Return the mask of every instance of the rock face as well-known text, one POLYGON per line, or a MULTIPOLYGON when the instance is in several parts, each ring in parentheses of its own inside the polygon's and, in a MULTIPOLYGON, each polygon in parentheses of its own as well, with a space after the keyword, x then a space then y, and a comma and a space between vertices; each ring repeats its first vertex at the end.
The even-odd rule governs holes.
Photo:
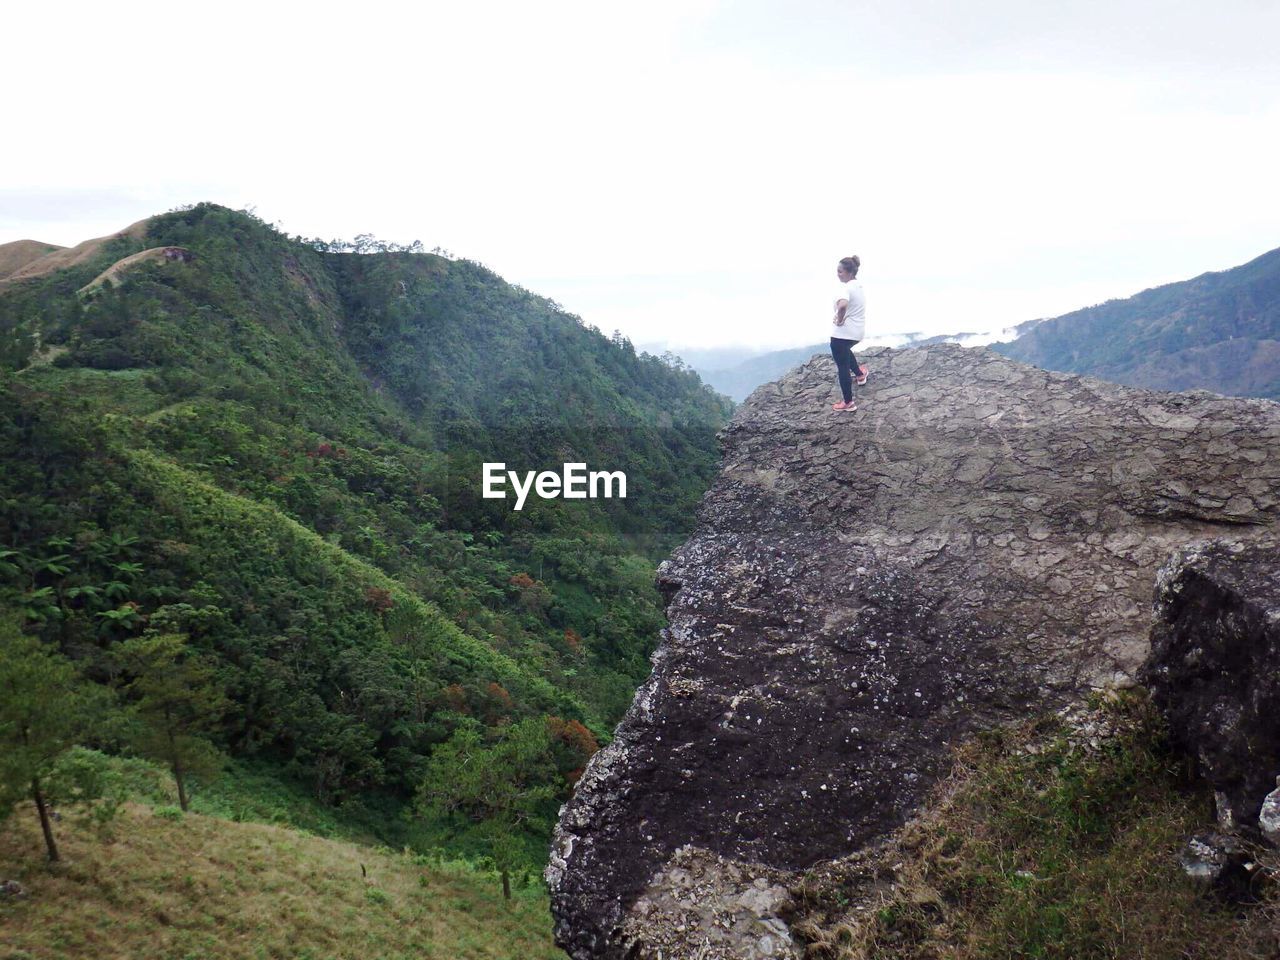
POLYGON ((942 771, 948 743, 1008 717, 1055 705, 1091 686, 1131 682, 1147 651, 1151 584, 1158 566, 1175 546, 1228 533, 1244 541, 1274 538, 1280 506, 1280 405, 1266 401, 1152 393, 1025 366, 987 351, 942 344, 915 350, 865 353, 872 374, 855 414, 833 413, 834 366, 821 356, 752 394, 723 434, 724 470, 701 504, 696 534, 659 569, 669 622, 647 680, 609 746, 594 757, 560 819, 547 868, 558 942, 575 958, 800 956, 786 929, 785 881, 819 861, 847 854, 900 825, 942 771))
POLYGON ((1274 846, 1280 846, 1280 777, 1277 777, 1277 787, 1264 798, 1259 816, 1259 826, 1264 837, 1268 841, 1274 846))
POLYGON ((1255 833, 1275 818, 1264 816, 1264 803, 1276 788, 1280 767, 1280 579, 1280 546, 1245 545, 1212 541, 1180 551, 1158 573, 1151 657, 1143 670, 1143 678, 1169 722, 1171 734, 1197 761, 1202 773, 1214 787, 1220 827, 1227 830, 1243 828, 1255 833))

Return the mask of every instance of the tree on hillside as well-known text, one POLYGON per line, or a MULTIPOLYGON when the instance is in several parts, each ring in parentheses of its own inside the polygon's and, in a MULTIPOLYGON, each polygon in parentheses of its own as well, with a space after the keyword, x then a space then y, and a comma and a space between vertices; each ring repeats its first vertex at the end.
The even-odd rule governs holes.
POLYGON ((63 755, 107 714, 109 698, 106 690, 83 679, 74 664, 40 639, 22 634, 16 615, 0 615, 0 821, 9 815, 19 801, 30 798, 34 803, 39 817, 50 861, 61 860, 52 828, 50 806, 57 798, 51 796, 45 782, 63 755))
POLYGON ((122 642, 114 649, 115 658, 128 678, 122 689, 131 699, 137 722, 131 737, 133 745, 142 755, 168 764, 176 781, 181 809, 189 809, 186 783, 189 776, 209 778, 221 769, 224 756, 205 735, 213 730, 225 714, 230 705, 210 665, 189 650, 184 636, 170 633, 145 635, 122 642))
POLYGON ((464 816, 479 824, 501 876, 504 898, 511 897, 510 872, 521 864, 522 835, 525 831, 543 829, 541 808, 556 796, 556 770, 551 751, 552 744, 544 718, 530 718, 503 728, 496 741, 488 744, 478 726, 464 726, 434 751, 415 799, 414 810, 420 817, 464 816))

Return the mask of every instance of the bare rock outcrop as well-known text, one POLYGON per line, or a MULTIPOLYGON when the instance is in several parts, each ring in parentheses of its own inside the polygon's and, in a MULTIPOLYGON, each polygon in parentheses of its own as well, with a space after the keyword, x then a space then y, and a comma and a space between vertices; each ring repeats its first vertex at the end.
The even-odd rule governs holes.
POLYGON ((1245 545, 1229 542, 1207 542, 1178 552, 1158 573, 1156 595, 1156 616, 1151 635, 1152 649, 1142 677, 1168 720, 1172 736, 1196 760, 1201 772, 1214 788, 1220 828, 1266 835, 1269 818, 1263 816, 1265 803, 1276 789, 1280 768, 1280 546, 1245 545))
POLYGON ((669 620, 650 675, 609 746, 594 757, 556 827, 548 870, 558 942, 575 958, 799 957, 802 949, 787 934, 786 878, 820 861, 849 854, 901 824, 941 773, 948 745, 986 726, 1065 702, 1089 687, 1131 683, 1147 652, 1151 586, 1158 566, 1176 546, 1226 534, 1242 542, 1275 539, 1280 511, 1280 404, 1204 394, 1159 394, 1024 366, 987 350, 940 344, 917 350, 866 353, 872 373, 856 414, 833 413, 834 369, 822 356, 754 392, 725 430, 723 471, 701 504, 696 534, 659 569, 669 620))

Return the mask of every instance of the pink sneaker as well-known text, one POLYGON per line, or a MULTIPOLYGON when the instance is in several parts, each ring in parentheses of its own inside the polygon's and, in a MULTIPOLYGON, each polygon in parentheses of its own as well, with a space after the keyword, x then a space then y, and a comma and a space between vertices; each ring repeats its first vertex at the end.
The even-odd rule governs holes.
POLYGON ((832 404, 833 411, 850 412, 856 411, 857 407, 853 401, 849 401, 848 403, 843 402, 839 402, 832 404))
POLYGON ((869 370, 866 366, 859 365, 859 372, 855 382, 859 385, 864 385, 867 381, 869 374, 869 370))

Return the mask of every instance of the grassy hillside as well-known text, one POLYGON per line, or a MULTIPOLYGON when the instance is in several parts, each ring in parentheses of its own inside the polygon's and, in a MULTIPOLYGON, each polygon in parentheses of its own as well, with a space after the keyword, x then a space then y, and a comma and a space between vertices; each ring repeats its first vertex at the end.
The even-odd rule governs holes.
POLYGON ((7 278, 37 260, 62 248, 56 245, 30 240, 19 240, 0 245, 0 280, 7 278))
POLYGON ((1205 389, 1228 395, 1280 398, 1280 250, 1271 251, 1239 267, 1148 290, 1124 300, 1115 300, 1041 322, 1013 342, 992 347, 1007 356, 1049 369, 1090 374, 1125 384, 1167 390, 1205 389))
POLYGON ((510 901, 503 901, 494 877, 463 864, 373 849, 346 841, 320 838, 281 826, 229 821, 131 802, 123 807, 107 834, 68 818, 59 825, 67 862, 54 866, 41 863, 39 829, 32 811, 23 808, 0 831, 0 878, 17 880, 27 891, 23 899, 0 898, 0 934, 5 960, 62 960, 73 957, 167 960, 215 956, 223 960, 274 958, 359 958, 465 960, 564 957, 552 944, 550 915, 544 892, 537 885, 518 888, 510 901))
MULTIPOLYGON (((18 610, 27 626, 103 685, 119 678, 113 652, 132 637, 175 632, 212 665, 232 705, 210 737, 234 758, 270 765, 346 816, 369 823, 382 810, 390 837, 438 747, 470 730, 495 743, 524 718, 548 717, 550 766, 542 769, 562 798, 595 742, 606 737, 643 677, 662 622, 652 565, 688 530, 694 505, 717 467, 716 433, 729 407, 691 375, 598 332, 477 264, 409 251, 358 252, 285 236, 250 215, 207 204, 164 214, 89 247, 67 268, 0 286, 0 606, 18 610), (629 474, 626 501, 531 501, 522 512, 480 496, 480 464, 491 459, 525 471, 576 461, 629 474), (172 245, 191 252, 190 262, 133 255, 172 245)), ((433 834, 472 851, 472 811, 459 811, 433 834)), ((526 831, 528 857, 540 858, 554 797, 526 831)), ((125 749, 104 734, 94 747, 125 749)))

